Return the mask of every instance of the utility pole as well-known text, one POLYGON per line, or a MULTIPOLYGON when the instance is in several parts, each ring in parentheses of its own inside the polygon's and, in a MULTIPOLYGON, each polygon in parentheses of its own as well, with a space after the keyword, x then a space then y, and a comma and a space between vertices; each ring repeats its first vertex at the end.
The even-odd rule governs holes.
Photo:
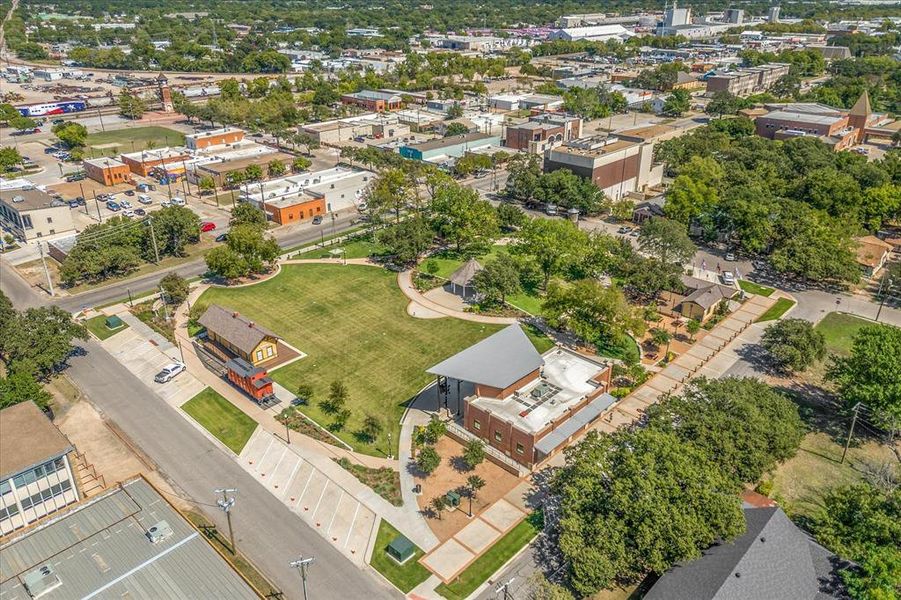
POLYGON ((96 191, 92 190, 93 197, 95 201, 95 205, 97 210, 98 216, 98 222, 102 223, 102 214, 100 209, 99 200, 98 200, 96 195, 96 191))
POLYGON ((302 579, 304 600, 307 600, 307 589, 306 585, 307 577, 307 567, 315 561, 315 557, 304 558, 303 556, 298 560, 289 562, 289 566, 299 569, 302 579))
POLYGON ((509 600, 513 597, 509 593, 509 587, 516 578, 514 577, 503 583, 498 584, 495 589, 496 595, 502 593, 503 593, 503 600, 509 600))
POLYGON ((166 295, 161 285, 160 288, 160 299, 162 303, 166 321, 169 322, 169 316, 166 298, 166 295))
POLYGON ((848 435, 844 448, 840 464, 843 464, 850 444, 858 415, 859 410, 861 406, 861 402, 857 402, 853 408, 853 416, 848 435))
POLYGON ((47 281, 51 297, 55 296, 53 285, 45 259, 43 247, 40 241, 38 241, 38 245, 40 253, 41 260, 43 268, 47 281))
POLYGON ((875 319, 876 322, 878 322, 881 314, 881 311, 884 305, 886 296, 891 292, 893 281, 894 280, 890 277, 887 276, 883 278, 882 283, 880 287, 880 302, 875 319), (883 291, 883 284, 886 287, 883 291))
POLYGON ((221 489, 216 489, 215 492, 222 494, 222 499, 218 500, 217 504, 222 511, 226 513, 231 549, 232 554, 236 554, 236 548, 234 539, 232 523, 230 511, 234 506, 236 501, 234 496, 230 497, 227 495, 230 493, 237 493, 237 488, 225 488, 221 489))
POLYGON ((160 260, 159 257, 157 242, 156 240, 152 222, 152 216, 147 219, 150 229, 152 242, 155 255, 155 262, 158 264, 160 260))

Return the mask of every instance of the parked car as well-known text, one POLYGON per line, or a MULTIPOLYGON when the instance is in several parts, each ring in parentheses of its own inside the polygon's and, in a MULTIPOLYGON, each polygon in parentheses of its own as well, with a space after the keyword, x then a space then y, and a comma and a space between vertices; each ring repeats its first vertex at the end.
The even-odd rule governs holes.
POLYGON ((135 191, 133 190, 126 190, 125 192, 124 190, 124 195, 130 197, 135 196, 135 191))
POLYGON ((75 200, 73 199, 68 202, 69 207, 73 209, 77 209, 79 207, 79 203, 75 200))
POLYGON ((179 362, 174 362, 164 366, 162 370, 154 376, 154 381, 158 383, 166 383, 185 371, 185 365, 179 362))
POLYGON ((172 203, 168 200, 165 200, 161 201, 161 206, 164 208, 171 206, 172 206, 172 203))
POLYGON ((138 196, 138 200, 140 204, 148 205, 152 204, 152 199, 149 195, 143 194, 142 194, 138 196))
POLYGON ((736 280, 734 275, 731 271, 726 271, 722 273, 722 279, 724 284, 729 285, 735 285, 736 280))
POLYGON ((557 205, 553 204, 547 204, 545 208, 545 213, 549 216, 556 216, 558 213, 557 205))
POLYGON ((132 218, 137 214, 132 210, 126 210, 123 212, 123 216, 130 218, 132 218))
POLYGON ((125 209, 132 209, 133 207, 129 200, 124 200, 119 203, 122 208, 125 209))
POLYGON ((228 238, 228 232, 220 234, 215 238, 215 242, 220 243, 226 242, 228 238))
POLYGON ((314 225, 318 225, 322 223, 323 219, 321 215, 318 215, 313 218, 312 223, 314 225))
POLYGON ((178 206, 185 206, 186 203, 185 200, 179 197, 175 196, 176 197, 172 197, 170 201, 171 205, 178 206))
POLYGON ((626 226, 621 226, 617 231, 618 234, 625 235, 631 232, 633 228, 626 226))
POLYGON ((140 208, 135 208, 137 209, 134 209, 133 213, 138 216, 144 216, 146 215, 146 211, 144 209, 140 208))
POLYGON ((55 125, 65 123, 65 120, 60 118, 58 118, 53 120, 52 119, 52 124, 55 125))
POLYGON ((207 221, 202 223, 200 228, 201 232, 205 232, 204 233, 212 231, 216 229, 216 224, 212 222, 207 221))
POLYGON ((73 200, 80 206, 85 206, 86 203, 84 198, 82 196, 78 196, 73 200))
POLYGON ((729 262, 734 262, 736 259, 735 253, 729 252, 725 254, 725 260, 729 262))
POLYGON ((117 203, 113 201, 107 201, 106 205, 108 209, 114 212, 121 210, 121 206, 117 203))
POLYGON ((76 174, 70 175, 66 177, 66 182, 75 182, 84 180, 86 178, 85 174, 81 173, 76 174))

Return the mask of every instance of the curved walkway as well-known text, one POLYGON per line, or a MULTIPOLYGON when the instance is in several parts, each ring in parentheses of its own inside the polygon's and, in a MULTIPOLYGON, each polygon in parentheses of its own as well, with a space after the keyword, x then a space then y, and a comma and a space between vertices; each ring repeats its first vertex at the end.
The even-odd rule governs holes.
MULTIPOLYGON (((510 324, 517 323, 520 319, 513 317, 499 317, 482 315, 451 309, 429 300, 415 288, 412 279, 412 270, 399 272, 397 277, 398 285, 403 293, 414 303, 434 313, 438 313, 442 315, 468 321, 490 324, 510 324)), ((408 313, 412 314, 408 308, 408 313)))

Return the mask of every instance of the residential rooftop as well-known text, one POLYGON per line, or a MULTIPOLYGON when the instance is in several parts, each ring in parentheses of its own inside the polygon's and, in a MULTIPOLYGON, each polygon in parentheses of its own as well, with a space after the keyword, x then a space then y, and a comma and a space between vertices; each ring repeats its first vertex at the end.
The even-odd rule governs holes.
POLYGON ((0 480, 4 480, 49 460, 63 455, 74 449, 71 443, 48 418, 34 402, 26 401, 0 410, 0 480))
POLYGON ((77 506, 0 545, 0 597, 4 600, 61 600, 99 598, 157 599, 162 598, 228 598, 232 600, 258 600, 262 598, 146 480, 139 478, 127 482, 77 506))

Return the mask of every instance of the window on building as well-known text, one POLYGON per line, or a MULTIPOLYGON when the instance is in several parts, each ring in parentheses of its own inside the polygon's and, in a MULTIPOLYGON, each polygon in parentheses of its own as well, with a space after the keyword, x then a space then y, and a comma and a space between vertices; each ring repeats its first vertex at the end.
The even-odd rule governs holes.
POLYGON ((5 520, 19 513, 19 509, 16 504, 12 504, 12 505, 4 508, 0 508, 0 520, 5 520))
POLYGON ((499 431, 495 431, 494 434, 494 438, 496 442, 502 442, 503 438, 502 433, 499 431))
POLYGON ((480 421, 474 419, 473 424, 474 429, 479 430, 481 429, 481 425, 480 421))
POLYGON ((517 443, 516 446, 516 452, 519 454, 524 454, 524 447, 521 443, 517 443))
POLYGON ((23 226, 26 229, 32 229, 33 227, 32 221, 30 215, 24 215, 20 218, 22 218, 23 226))
POLYGON ((262 350, 258 350, 256 353, 256 356, 257 360, 262 360, 263 358, 263 352, 262 350))
POLYGON ((48 224, 53 222, 52 217, 47 217, 47 222, 48 224))
POLYGON ((12 488, 9 480, 5 480, 0 483, 0 496, 6 495, 12 491, 12 488))
POLYGON ((267 346, 266 351, 266 356, 269 357, 273 356, 273 350, 272 346, 267 346))

